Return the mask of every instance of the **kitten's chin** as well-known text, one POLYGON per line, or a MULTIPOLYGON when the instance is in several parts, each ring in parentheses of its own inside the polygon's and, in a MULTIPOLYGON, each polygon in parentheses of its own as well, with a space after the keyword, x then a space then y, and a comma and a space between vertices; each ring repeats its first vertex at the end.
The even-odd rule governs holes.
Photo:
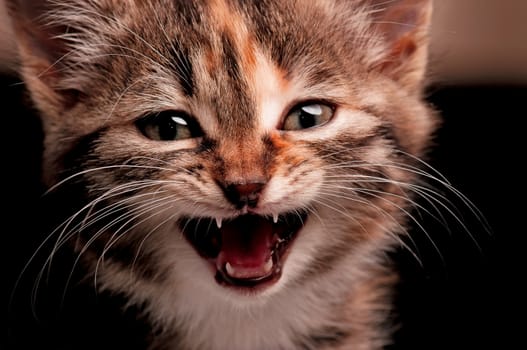
POLYGON ((184 218, 179 221, 179 225, 187 240, 202 258, 208 261, 215 274, 215 281, 222 286, 247 294, 253 294, 258 293, 275 284, 281 278, 283 266, 292 245, 307 220, 307 214, 302 212, 294 212, 268 218, 263 216, 248 214, 225 220, 205 218, 184 218))

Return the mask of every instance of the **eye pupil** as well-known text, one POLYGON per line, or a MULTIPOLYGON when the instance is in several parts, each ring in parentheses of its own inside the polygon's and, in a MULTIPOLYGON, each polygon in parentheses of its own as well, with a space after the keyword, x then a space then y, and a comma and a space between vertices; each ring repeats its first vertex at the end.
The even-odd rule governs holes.
POLYGON ((171 119, 167 119, 160 122, 158 126, 159 134, 161 140, 173 140, 177 139, 178 133, 177 124, 171 119))
POLYGON ((315 115, 309 113, 303 110, 300 112, 299 119, 299 123, 301 127, 305 129, 310 128, 316 125, 316 119, 315 115))

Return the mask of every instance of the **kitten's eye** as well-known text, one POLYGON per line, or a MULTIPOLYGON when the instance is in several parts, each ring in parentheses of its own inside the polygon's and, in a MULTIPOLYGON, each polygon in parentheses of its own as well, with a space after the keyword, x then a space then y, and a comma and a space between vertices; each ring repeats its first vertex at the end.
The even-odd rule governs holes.
POLYGON ((334 112, 334 108, 322 103, 304 103, 294 107, 285 118, 282 128, 284 130, 298 130, 307 129, 327 123, 333 116, 334 112))
POLYGON ((199 137, 204 134, 196 120, 185 112, 169 110, 148 115, 137 122, 137 125, 141 132, 147 137, 153 140, 160 141, 171 141, 199 137))

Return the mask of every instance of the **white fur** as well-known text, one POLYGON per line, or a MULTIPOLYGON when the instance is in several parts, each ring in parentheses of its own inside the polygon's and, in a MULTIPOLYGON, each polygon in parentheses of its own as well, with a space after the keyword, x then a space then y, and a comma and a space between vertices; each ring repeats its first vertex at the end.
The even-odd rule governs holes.
MULTIPOLYGON (((334 305, 344 304, 353 284, 367 277, 362 271, 367 271, 367 265, 375 263, 379 249, 379 242, 370 242, 356 254, 350 254, 334 266, 333 270, 326 274, 317 276, 300 288, 291 288, 292 281, 304 272, 305 268, 317 251, 317 246, 324 245, 327 229, 316 219, 312 218, 304 228, 296 241, 284 267, 283 275, 279 282, 261 294, 249 296, 218 285, 209 266, 177 232, 166 229, 163 233, 163 243, 159 244, 166 259, 165 264, 173 266, 173 273, 165 285, 160 288, 143 285, 128 289, 133 291, 131 297, 138 302, 146 299, 150 301, 149 308, 157 323, 165 325, 169 331, 171 325, 185 331, 183 339, 184 345, 190 349, 230 349, 234 350, 257 349, 291 349, 298 345, 292 335, 307 334, 321 327, 338 326, 338 313, 346 310, 336 310, 334 305)), ((113 274, 112 288, 122 288, 121 281, 113 274)), ((391 244, 386 240, 385 245, 391 244)))
POLYGON ((297 90, 290 84, 284 86, 279 82, 285 78, 279 76, 279 69, 267 58, 263 54, 257 53, 257 64, 253 79, 255 83, 254 85, 256 90, 255 94, 257 99, 257 110, 260 115, 261 127, 264 131, 275 130, 279 125, 284 115, 286 108, 291 101, 298 96, 297 90))

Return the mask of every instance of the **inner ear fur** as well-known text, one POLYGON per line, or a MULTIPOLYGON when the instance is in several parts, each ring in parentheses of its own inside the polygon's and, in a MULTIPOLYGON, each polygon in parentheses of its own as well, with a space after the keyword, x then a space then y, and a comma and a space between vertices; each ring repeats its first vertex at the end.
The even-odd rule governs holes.
POLYGON ((373 29, 381 35, 385 47, 382 54, 375 64, 375 68, 399 83, 412 92, 417 93, 422 90, 425 76, 428 56, 429 34, 432 11, 432 0, 377 0, 372 2, 373 29))
POLYGON ((64 35, 73 33, 75 29, 60 24, 50 16, 54 8, 53 1, 45 0, 7 0, 6 3, 15 34, 19 59, 19 73, 24 79, 37 105, 44 103, 46 109, 58 109, 71 107, 82 94, 80 89, 62 84, 64 76, 64 71, 67 67, 67 58, 70 48, 64 35))

